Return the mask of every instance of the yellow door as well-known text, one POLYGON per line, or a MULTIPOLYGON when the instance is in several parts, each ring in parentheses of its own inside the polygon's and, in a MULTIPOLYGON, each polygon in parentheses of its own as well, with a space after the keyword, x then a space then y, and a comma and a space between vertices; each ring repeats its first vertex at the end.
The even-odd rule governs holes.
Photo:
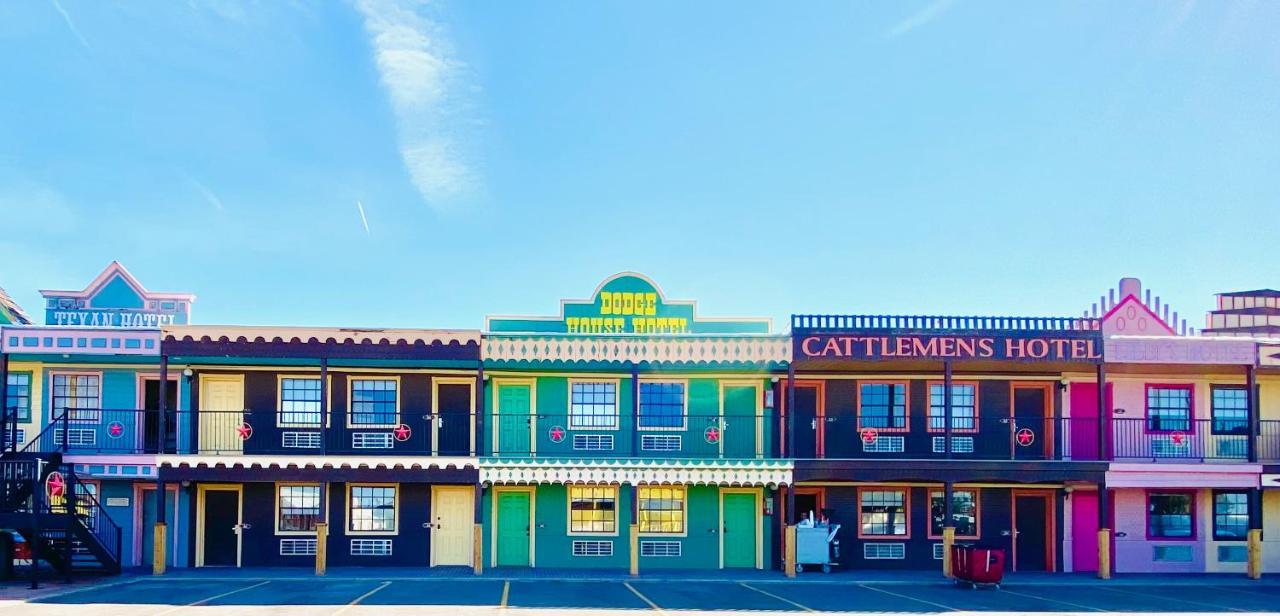
POLYGON ((431 562, 432 566, 472 566, 472 554, 474 503, 474 487, 448 486, 433 486, 432 493, 431 562))
POLYGON ((244 413, 244 384, 241 376, 222 376, 202 375, 200 381, 199 420, 199 453, 207 454, 242 453, 246 436, 251 436, 253 427, 247 424, 244 413))

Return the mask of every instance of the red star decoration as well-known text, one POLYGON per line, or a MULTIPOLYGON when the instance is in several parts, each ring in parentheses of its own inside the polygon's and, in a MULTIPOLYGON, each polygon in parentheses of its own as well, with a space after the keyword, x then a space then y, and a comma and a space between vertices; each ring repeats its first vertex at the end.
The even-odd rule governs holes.
POLYGON ((705 436, 706 440, 711 443, 715 443, 719 441, 720 437, 720 430, 715 427, 711 427, 706 429, 705 436))
POLYGON ((252 436, 253 430, 250 425, 246 423, 242 423, 236 430, 239 437, 243 440, 248 440, 252 436))
POLYGON ((60 497, 64 495, 65 489, 65 481, 60 473, 55 472, 50 474, 47 480, 47 485, 50 497, 60 497))
POLYGON ((108 428, 110 436, 115 437, 120 436, 123 432, 123 425, 118 422, 114 422, 110 424, 108 428))
POLYGON ((873 443, 878 439, 878 432, 871 428, 867 428, 861 431, 861 438, 863 442, 868 444, 873 443))
POLYGON ((1180 432, 1176 432, 1171 435, 1171 439, 1174 445, 1182 445, 1185 439, 1186 439, 1186 435, 1180 432))
POLYGON ((1034 440, 1034 432, 1027 428, 1023 428, 1016 433, 1016 438, 1019 444, 1025 446, 1030 445, 1034 440))
POLYGON ((398 441, 405 441, 409 439, 411 434, 411 429, 405 424, 399 424, 393 431, 394 438, 398 441))
POLYGON ((550 431, 550 437, 553 442, 561 442, 565 437, 565 433, 564 429, 559 426, 554 426, 550 431))

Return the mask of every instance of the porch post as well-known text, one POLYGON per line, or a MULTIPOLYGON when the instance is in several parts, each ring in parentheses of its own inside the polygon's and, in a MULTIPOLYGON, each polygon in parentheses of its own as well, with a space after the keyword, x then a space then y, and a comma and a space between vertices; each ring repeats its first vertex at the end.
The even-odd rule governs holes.
POLYGON ((796 527, 794 521, 796 517, 794 513, 795 501, 794 486, 781 485, 779 489, 783 491, 785 506, 779 515, 783 525, 783 567, 786 577, 795 577, 797 573, 796 527))
POLYGON ((633 483, 630 487, 631 496, 630 500, 631 518, 629 528, 629 574, 632 576, 639 576, 639 519, 638 512, 639 490, 640 486, 633 483))
POLYGON ((483 432, 485 408, 485 379, 483 362, 478 365, 475 388, 476 398, 473 402, 473 430, 471 456, 482 456, 484 451, 483 432))
POLYGON ((950 360, 944 360, 944 420, 945 424, 944 429, 944 446, 945 458, 950 459, 952 455, 952 365, 950 360))
POLYGON ((955 537, 955 527, 953 513, 953 491, 954 485, 952 481, 944 481, 944 515, 943 538, 943 573, 945 577, 952 577, 953 566, 952 557, 952 549, 955 537))
POLYGON ((1245 367, 1246 385, 1246 393, 1247 415, 1249 423, 1248 458, 1249 462, 1257 462, 1259 458, 1258 444, 1261 434, 1260 413, 1258 407, 1256 377, 1256 367, 1251 364, 1245 367))
POLYGON ((1098 542, 1098 567, 1097 576, 1101 579, 1111 579, 1111 530, 1109 526, 1110 496, 1105 481, 1098 484, 1099 521, 1098 542))
POLYGON ((0 451, 3 451, 5 441, 11 433, 13 436, 11 450, 16 451, 17 446, 16 429, 16 414, 12 425, 9 421, 8 390, 7 382, 8 378, 8 354, 0 351, 0 451))
POLYGON ((1248 554, 1247 561, 1247 574, 1250 579, 1259 580, 1262 576, 1262 565, 1263 549, 1262 536, 1263 508, 1262 504, 1263 490, 1255 488, 1249 491, 1249 529, 1247 537, 1248 554))
POLYGON ((326 574, 327 568, 327 551, 328 523, 321 522, 316 524, 316 548, 315 575, 322 576, 326 574))
MULTIPOLYGON (((160 478, 157 482, 156 499, 156 521, 153 532, 153 575, 161 575, 166 572, 167 560, 167 533, 166 512, 167 491, 166 482, 160 478)), ((168 375, 168 356, 163 353, 160 357, 158 392, 158 442, 157 451, 161 454, 165 453, 167 437, 167 397, 168 375)))
POLYGON ((475 487, 474 493, 473 554, 473 574, 480 575, 483 571, 483 497, 484 485, 478 483, 475 487))
POLYGON ((1107 429, 1109 422, 1107 405, 1105 364, 1098 362, 1096 370, 1096 377, 1098 396, 1097 402, 1098 408, 1097 416, 1098 420, 1097 432, 1098 440, 1098 456, 1099 461, 1108 459, 1108 438, 1107 429))
POLYGON ((332 425, 333 418, 330 417, 329 398, 328 362, 327 357, 320 357, 320 412, 323 419, 320 427, 321 433, 321 444, 322 454, 327 452, 327 446, 329 438, 326 427, 332 425))
POLYGON ((784 450, 781 457, 794 456, 794 425, 795 403, 795 370, 794 365, 789 363, 787 377, 786 386, 785 419, 784 426, 786 437, 783 443, 784 450))
POLYGON ((630 433, 631 438, 630 451, 630 456, 638 456, 640 451, 639 435, 640 403, 640 394, 638 365, 633 360, 630 364, 632 402, 632 420, 633 424, 630 433))

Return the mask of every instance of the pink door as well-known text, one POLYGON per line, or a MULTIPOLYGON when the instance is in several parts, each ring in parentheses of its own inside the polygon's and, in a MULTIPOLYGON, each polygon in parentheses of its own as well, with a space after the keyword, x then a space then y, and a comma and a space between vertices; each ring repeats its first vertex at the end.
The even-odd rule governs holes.
MULTIPOLYGON (((1097 400, 1097 384, 1085 382, 1070 384, 1070 401, 1071 417, 1068 425, 1070 436, 1070 457, 1075 460, 1099 460, 1098 430, 1099 412, 1097 400)), ((1112 386, 1109 382, 1107 386, 1107 408, 1111 407, 1112 386)), ((1103 413, 1104 420, 1110 413, 1103 413)))
POLYGON ((1072 570, 1078 572, 1092 572, 1098 570, 1097 538, 1098 526, 1098 494, 1094 491, 1075 490, 1070 495, 1071 505, 1072 570))

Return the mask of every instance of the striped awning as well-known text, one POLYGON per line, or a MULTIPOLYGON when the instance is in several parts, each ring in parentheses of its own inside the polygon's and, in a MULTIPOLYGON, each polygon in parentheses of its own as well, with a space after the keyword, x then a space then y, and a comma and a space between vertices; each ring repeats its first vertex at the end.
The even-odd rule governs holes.
POLYGON ((480 482, 486 485, 537 484, 621 484, 636 485, 647 484, 741 486, 762 486, 775 487, 792 483, 792 464, 788 461, 667 461, 527 460, 482 460, 480 470, 480 482))

